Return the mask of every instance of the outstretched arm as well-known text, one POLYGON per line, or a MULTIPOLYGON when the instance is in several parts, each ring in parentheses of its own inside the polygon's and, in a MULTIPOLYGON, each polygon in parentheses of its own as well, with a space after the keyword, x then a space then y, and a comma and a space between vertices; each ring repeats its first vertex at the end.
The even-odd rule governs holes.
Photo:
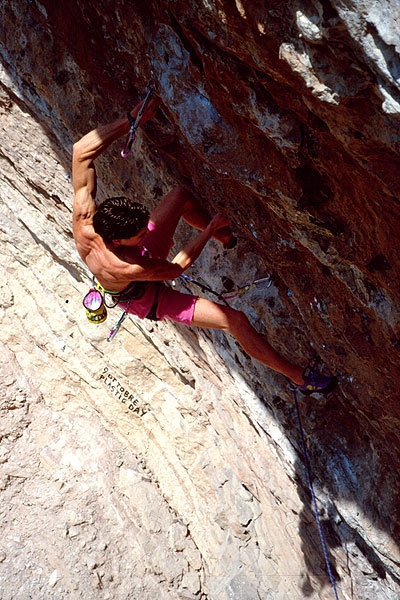
MULTIPOLYGON (((129 120, 125 118, 97 128, 84 135, 73 147, 72 174, 75 198, 73 214, 74 226, 89 224, 96 210, 95 200, 96 190, 96 174, 94 164, 94 160, 113 142, 128 132, 130 127, 129 120)), ((140 123, 142 124, 154 116, 158 107, 158 103, 155 99, 151 99, 145 109, 140 123)), ((139 103, 131 112, 131 116, 135 119, 143 103, 139 103)))

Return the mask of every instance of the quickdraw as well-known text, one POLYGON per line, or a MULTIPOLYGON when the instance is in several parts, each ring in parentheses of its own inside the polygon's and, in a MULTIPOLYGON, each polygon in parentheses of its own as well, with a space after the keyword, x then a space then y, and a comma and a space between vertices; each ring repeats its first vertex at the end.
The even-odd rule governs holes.
POLYGON ((257 286, 263 283, 267 283, 266 288, 269 288, 272 284, 272 280, 270 275, 268 274, 266 277, 260 278, 253 281, 252 283, 248 284, 230 292, 222 292, 221 295, 226 300, 232 299, 244 294, 253 289, 257 288, 257 286))
POLYGON ((180 277, 181 278, 192 283, 196 285, 202 289, 202 291, 206 291, 216 296, 219 300, 223 301, 226 305, 228 305, 227 301, 225 299, 222 295, 211 288, 207 285, 192 278, 185 274, 181 274, 180 277))
POLYGON ((267 289, 272 285, 272 280, 270 275, 255 280, 251 283, 231 291, 227 292, 217 292, 211 288, 209 286, 190 277, 185 274, 181 274, 180 277, 198 286, 204 291, 206 291, 216 296, 216 297, 227 305, 229 305, 227 301, 233 299, 246 293, 251 290, 256 288, 263 283, 267 283, 267 289))
POLYGON ((110 342, 114 339, 115 336, 118 332, 121 326, 125 319, 128 315, 128 309, 129 308, 125 309, 117 322, 112 328, 109 333, 107 337, 107 341, 110 342))
POLYGON ((123 148, 121 151, 121 155, 124 159, 130 154, 135 137, 136 131, 140 124, 141 119, 145 108, 150 99, 153 92, 152 88, 148 88, 147 94, 137 115, 135 119, 128 111, 127 117, 130 124, 130 128, 123 148))

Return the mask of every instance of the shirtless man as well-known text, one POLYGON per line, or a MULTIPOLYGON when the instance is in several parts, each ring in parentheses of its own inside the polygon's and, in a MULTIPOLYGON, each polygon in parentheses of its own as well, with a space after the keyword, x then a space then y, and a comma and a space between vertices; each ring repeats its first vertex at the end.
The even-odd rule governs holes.
MULTIPOLYGON (((99 127, 83 136, 73 147, 73 181, 75 197, 73 211, 73 234, 79 254, 100 284, 119 299, 119 305, 130 313, 142 318, 169 319, 191 326, 219 329, 231 333, 248 354, 265 365, 287 377, 303 393, 326 392, 333 388, 334 378, 324 376, 311 369, 305 370, 285 359, 270 346, 266 338, 253 328, 244 313, 212 301, 176 291, 160 283, 177 278, 192 265, 210 239, 214 238, 226 247, 232 247, 233 237, 227 218, 219 214, 211 218, 198 204, 188 190, 180 186, 172 189, 150 215, 143 205, 121 197, 108 199, 98 206, 96 202, 96 176, 94 160, 109 147, 111 143, 128 133, 130 124, 127 118, 99 127), (170 261, 166 259, 173 245, 173 235, 181 218, 200 232, 170 261)), ((154 117, 157 109, 157 103, 153 98, 142 112, 141 124, 154 117)), ((141 107, 140 103, 130 112, 135 119, 141 107)))

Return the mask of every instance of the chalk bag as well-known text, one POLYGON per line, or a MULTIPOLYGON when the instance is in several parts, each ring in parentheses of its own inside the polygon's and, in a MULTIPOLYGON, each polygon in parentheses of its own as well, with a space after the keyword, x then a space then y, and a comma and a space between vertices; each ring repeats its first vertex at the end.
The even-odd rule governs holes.
POLYGON ((97 324, 101 323, 105 321, 107 317, 107 311, 102 294, 97 289, 91 289, 85 296, 83 300, 83 305, 85 309, 87 319, 91 323, 97 324))

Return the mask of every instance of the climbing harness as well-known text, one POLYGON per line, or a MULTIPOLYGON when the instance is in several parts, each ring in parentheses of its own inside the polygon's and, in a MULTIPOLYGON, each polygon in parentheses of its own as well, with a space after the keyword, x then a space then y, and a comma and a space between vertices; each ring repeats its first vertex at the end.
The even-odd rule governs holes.
POLYGON ((120 294, 115 294, 107 290, 93 277, 92 280, 92 286, 87 294, 83 297, 83 305, 85 309, 86 316, 89 322, 95 324, 99 324, 105 321, 108 315, 107 308, 114 308, 120 300, 120 294), (106 298, 106 294, 115 298, 112 304, 106 298))
MULTIPOLYGON (((105 297, 106 290, 97 282, 93 279, 93 286, 85 296, 83 302, 87 318, 90 323, 99 324, 103 322, 107 319, 107 307, 105 297)), ((129 302, 118 321, 111 329, 107 337, 107 341, 111 342, 117 333, 123 322, 128 314, 129 302)), ((117 306, 119 300, 116 301, 110 308, 117 306)))
MULTIPOLYGON (((84 298, 83 303, 88 321, 97 324, 104 322, 107 317, 107 308, 113 308, 122 302, 126 304, 122 314, 115 325, 111 329, 107 337, 108 342, 112 341, 129 313, 129 306, 131 301, 141 299, 146 291, 146 287, 150 282, 145 281, 136 281, 132 282, 123 290, 119 292, 115 292, 105 289, 93 276, 92 281, 92 286, 84 298)), ((155 288, 155 296, 151 307, 145 318, 154 321, 158 320, 156 313, 158 304, 160 285, 158 282, 151 282, 155 288)))
MULTIPOLYGON (((129 314, 129 306, 131 300, 136 300, 139 298, 131 296, 128 301, 127 305, 117 323, 113 326, 108 335, 107 341, 111 342, 114 338, 128 314, 129 314)), ((155 321, 159 320, 156 315, 157 308, 160 288, 160 285, 156 285, 155 296, 150 310, 146 316, 146 319, 155 321)), ((147 282, 139 282, 144 284, 147 282)), ((121 300, 125 302, 127 300, 121 300)), ((118 304, 120 300, 116 303, 118 304)))
POLYGON ((335 600, 339 600, 336 584, 331 568, 324 534, 323 532, 318 510, 311 471, 308 455, 301 418, 298 400, 295 387, 291 385, 291 390, 293 395, 297 416, 304 461, 307 473, 309 485, 312 501, 314 514, 316 521, 321 543, 323 553, 330 581, 334 592, 335 600))
MULTIPOLYGON (((91 288, 84 298, 83 302, 88 320, 92 323, 101 323, 105 321, 107 317, 107 308, 113 308, 122 302, 127 303, 126 307, 123 311, 119 319, 111 329, 107 337, 107 341, 111 342, 114 338, 129 313, 129 304, 131 300, 138 300, 144 295, 148 282, 143 281, 133 282, 123 290, 119 292, 113 292, 102 287, 93 276, 91 288)), ((227 301, 240 296, 255 288, 262 283, 266 283, 269 288, 272 282, 270 275, 255 280, 251 283, 231 291, 227 292, 217 292, 207 285, 190 277, 185 274, 181 274, 181 278, 199 287, 203 292, 207 292, 215 296, 228 307, 230 305, 227 301)), ((156 290, 155 297, 149 312, 145 318, 150 320, 157 321, 156 313, 157 309, 160 285, 156 285, 156 290)))
POLYGON ((150 87, 148 87, 147 94, 137 115, 136 118, 131 116, 130 112, 128 112, 127 117, 130 124, 130 128, 123 148, 121 151, 121 155, 124 159, 128 156, 131 151, 132 145, 135 138, 135 133, 140 124, 141 119, 143 115, 144 110, 149 101, 153 91, 150 87))

